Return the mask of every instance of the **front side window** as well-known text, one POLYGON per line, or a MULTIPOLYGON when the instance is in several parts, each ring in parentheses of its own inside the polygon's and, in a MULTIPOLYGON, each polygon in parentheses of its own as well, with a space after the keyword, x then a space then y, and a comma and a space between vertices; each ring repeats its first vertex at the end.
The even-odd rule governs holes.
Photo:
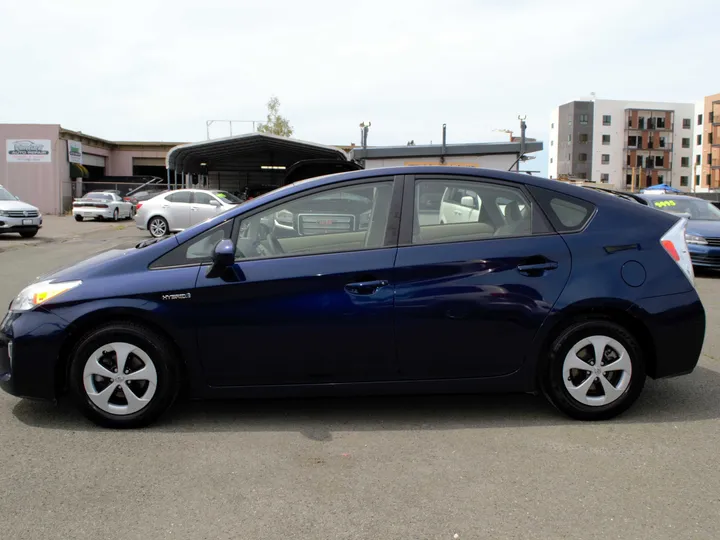
POLYGON ((190 203, 192 193, 189 191, 177 191, 179 192, 171 193, 164 198, 169 202, 176 203, 190 203))
POLYGON ((205 263, 209 263, 212 259, 212 254, 217 243, 226 238, 230 238, 233 220, 229 220, 195 237, 188 240, 163 256, 151 264, 150 268, 155 269, 179 266, 198 265, 205 263))
POLYGON ((327 190, 280 203, 242 220, 239 227, 236 254, 236 259, 250 259, 322 254, 380 248, 384 246, 393 189, 393 181, 382 181, 327 190))
POLYGON ((198 204, 211 205, 213 200, 216 204, 220 204, 212 196, 206 193, 200 192, 194 192, 194 203, 198 204))
POLYGON ((481 240, 498 237, 515 237, 548 232, 541 219, 533 220, 533 206, 524 193, 517 188, 480 181, 439 178, 418 180, 415 185, 415 200, 412 244, 444 243, 481 240), (439 209, 427 209, 421 203, 429 194, 443 192, 439 209))

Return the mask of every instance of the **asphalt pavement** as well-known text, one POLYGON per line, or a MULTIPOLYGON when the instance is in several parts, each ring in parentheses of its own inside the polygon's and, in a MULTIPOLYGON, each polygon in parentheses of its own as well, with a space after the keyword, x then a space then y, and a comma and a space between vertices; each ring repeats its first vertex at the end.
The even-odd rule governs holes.
MULTIPOLYGON (((58 406, 0 395, 0 538, 5 539, 335 539, 610 539, 717 539, 720 535, 720 335, 720 277, 706 275, 697 279, 708 317, 708 331, 701 364, 690 376, 647 383, 643 396, 629 412, 612 422, 580 423, 561 416, 540 398, 529 395, 378 398, 180 403, 154 427, 135 431, 107 431, 88 423, 64 401, 58 406)), ((6 306, 15 294, 36 276, 106 249, 132 244, 147 236, 130 223, 78 223, 58 217, 52 232, 47 225, 33 243, 0 239, 0 306, 6 306)))

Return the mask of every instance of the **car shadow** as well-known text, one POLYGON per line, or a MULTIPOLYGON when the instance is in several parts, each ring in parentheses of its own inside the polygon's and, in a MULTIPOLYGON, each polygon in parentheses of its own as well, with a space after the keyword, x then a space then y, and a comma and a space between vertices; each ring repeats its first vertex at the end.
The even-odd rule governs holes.
POLYGON ((701 267, 694 267, 693 269, 695 277, 700 278, 716 278, 720 277, 720 270, 716 269, 701 267))
MULTIPOLYGON (((526 394, 503 394, 499 395, 406 396, 216 401, 187 401, 176 404, 170 412, 142 432, 186 432, 297 431, 313 441, 330 441, 335 431, 397 431, 536 427, 581 424, 557 412, 543 397, 526 394)), ((644 392, 636 404, 623 415, 611 421, 618 424, 680 422, 720 418, 720 373, 699 366, 692 374, 684 377, 655 381, 648 379, 644 392)), ((37 428, 72 430, 98 430, 65 400, 58 405, 21 399, 13 408, 13 415, 26 425, 37 428)))

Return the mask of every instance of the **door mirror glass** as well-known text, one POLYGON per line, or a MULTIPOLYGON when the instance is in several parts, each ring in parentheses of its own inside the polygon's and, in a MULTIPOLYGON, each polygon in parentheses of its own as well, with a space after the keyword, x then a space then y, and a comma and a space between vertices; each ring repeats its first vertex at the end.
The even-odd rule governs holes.
POLYGON ((210 205, 218 208, 221 206, 219 202, 213 199, 212 198, 209 202, 210 205))
POLYGON ((461 205, 465 207, 472 208, 474 207, 474 201, 473 197, 469 196, 463 196, 461 199, 461 205))

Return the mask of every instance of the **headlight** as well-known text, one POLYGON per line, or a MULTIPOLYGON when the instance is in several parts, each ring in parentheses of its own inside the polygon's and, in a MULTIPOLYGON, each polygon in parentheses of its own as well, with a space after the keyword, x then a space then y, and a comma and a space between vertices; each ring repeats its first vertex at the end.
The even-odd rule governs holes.
POLYGON ((687 233, 686 232, 685 237, 686 243, 691 244, 696 244, 707 245, 707 241, 704 237, 687 233))
POLYGON ((0 216, 9 216, 9 212, 7 211, 0 210, 0 216))
POLYGON ((27 311, 51 299, 80 285, 82 282, 81 280, 67 282, 51 283, 51 281, 45 281, 33 284, 23 289, 13 301, 10 307, 10 311, 27 311))

